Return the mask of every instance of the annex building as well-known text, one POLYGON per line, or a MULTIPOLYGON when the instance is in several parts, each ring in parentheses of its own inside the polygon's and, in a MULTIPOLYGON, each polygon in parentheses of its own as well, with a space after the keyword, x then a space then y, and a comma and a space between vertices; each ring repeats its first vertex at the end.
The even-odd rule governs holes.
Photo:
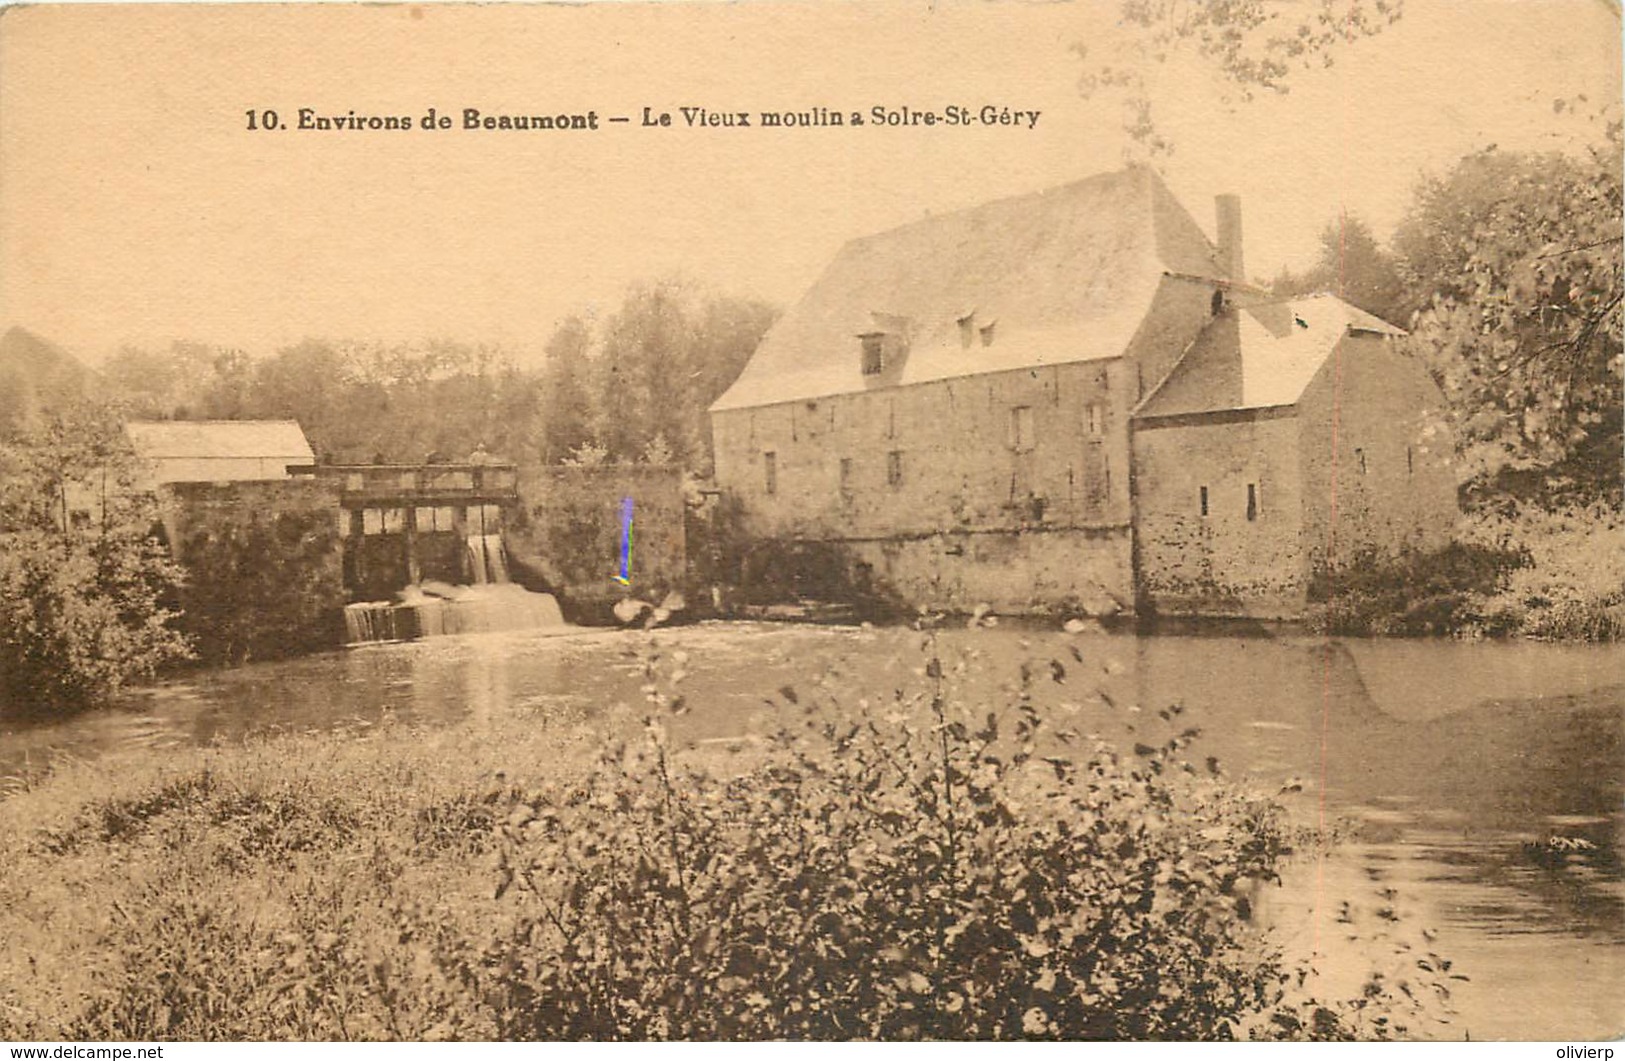
POLYGON ((1393 347, 1400 330, 1329 295, 1273 302, 1243 281, 1240 200, 1219 196, 1215 245, 1150 169, 1139 166, 929 219, 849 242, 799 302, 769 331, 738 380, 710 409, 718 485, 742 504, 749 530, 761 538, 835 544, 863 575, 916 603, 962 608, 1118 610, 1281 617, 1299 614, 1314 570, 1371 552, 1442 543, 1456 516, 1453 446, 1441 420, 1442 398, 1425 372, 1393 347))

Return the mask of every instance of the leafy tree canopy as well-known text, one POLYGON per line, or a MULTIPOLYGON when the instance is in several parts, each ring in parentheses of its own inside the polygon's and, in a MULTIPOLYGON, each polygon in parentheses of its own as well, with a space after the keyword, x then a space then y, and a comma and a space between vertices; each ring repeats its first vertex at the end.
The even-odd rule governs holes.
POLYGON ((1422 181, 1412 210, 1394 237, 1403 278, 1422 297, 1409 346, 1431 366, 1455 408, 1461 435, 1479 469, 1491 475, 1528 471, 1578 487, 1584 494, 1618 494, 1621 465, 1622 221, 1620 123, 1610 120, 1606 145, 1583 157, 1488 150, 1464 158, 1447 173, 1422 181))
POLYGON ((1248 101, 1260 92, 1286 93, 1294 70, 1330 66, 1334 58, 1333 45, 1372 36, 1401 18, 1405 0, 1199 0, 1119 0, 1117 29, 1103 46, 1079 43, 1072 49, 1085 63, 1079 86, 1086 98, 1116 98, 1123 106, 1123 127, 1133 143, 1152 155, 1167 155, 1175 146, 1161 134, 1152 114, 1158 70, 1171 67, 1187 70, 1193 62, 1211 71, 1224 101, 1248 101))
POLYGON ((1326 225, 1319 238, 1320 251, 1316 263, 1300 275, 1284 269, 1271 285, 1275 295, 1296 295, 1330 291, 1350 303, 1390 322, 1403 325, 1411 313, 1411 294, 1401 276, 1394 256, 1381 246, 1368 225, 1357 216, 1345 215, 1326 225))

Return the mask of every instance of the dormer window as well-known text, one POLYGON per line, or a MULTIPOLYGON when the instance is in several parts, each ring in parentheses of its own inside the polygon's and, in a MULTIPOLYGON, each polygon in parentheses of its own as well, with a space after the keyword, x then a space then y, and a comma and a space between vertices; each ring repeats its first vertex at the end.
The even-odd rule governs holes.
POLYGON ((972 345, 977 333, 974 313, 969 313, 957 319, 961 346, 964 349, 969 349, 972 345))
POLYGON ((862 373, 866 376, 879 374, 883 371, 884 365, 883 333, 869 333, 860 336, 862 373))
POLYGON ((995 322, 990 322, 981 326, 979 329, 981 344, 984 348, 991 346, 994 338, 995 322))

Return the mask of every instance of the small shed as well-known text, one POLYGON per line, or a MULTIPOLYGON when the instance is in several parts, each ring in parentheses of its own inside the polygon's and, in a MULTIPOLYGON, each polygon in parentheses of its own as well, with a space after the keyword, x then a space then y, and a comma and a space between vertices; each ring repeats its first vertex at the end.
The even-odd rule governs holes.
POLYGON ((125 424, 125 432, 135 453, 147 470, 146 487, 182 482, 234 482, 290 479, 289 468, 314 465, 314 454, 298 423, 291 420, 271 421, 138 421, 125 424))

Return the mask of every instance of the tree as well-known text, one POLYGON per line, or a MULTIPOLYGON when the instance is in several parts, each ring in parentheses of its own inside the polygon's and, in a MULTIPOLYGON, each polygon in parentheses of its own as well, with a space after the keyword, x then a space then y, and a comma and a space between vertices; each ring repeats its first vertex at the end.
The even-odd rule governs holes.
POLYGON ((129 681, 150 676, 166 663, 190 655, 185 639, 169 625, 176 614, 162 604, 174 594, 181 573, 151 533, 157 515, 152 498, 136 489, 134 462, 112 410, 87 404, 48 417, 39 429, 0 446, 0 695, 9 703, 40 708, 81 706, 129 681))
POLYGON ((1410 347, 1427 360, 1453 403, 1460 432, 1481 472, 1532 471, 1574 482, 1587 494, 1618 494, 1621 465, 1622 301, 1622 207, 1619 121, 1609 123, 1607 144, 1585 158, 1488 150, 1463 158, 1449 173, 1422 181, 1414 207, 1395 235, 1405 280, 1428 297, 1413 329, 1410 347))
POLYGON ((1158 72, 1176 67, 1184 77, 1193 61, 1212 71, 1221 99, 1248 101, 1259 92, 1286 93, 1293 70, 1333 65, 1333 45, 1374 35, 1401 17, 1405 0, 1302 0, 1296 3, 1262 0, 1118 0, 1119 19, 1105 49, 1093 54, 1088 44, 1076 44, 1073 50, 1085 63, 1079 86, 1085 97, 1117 97, 1123 107, 1123 128, 1133 142, 1152 155, 1168 155, 1174 147, 1160 132, 1153 114, 1158 72))
POLYGON ((679 282, 665 281, 635 287, 595 337, 578 317, 563 321, 548 344, 549 363, 544 371, 545 449, 551 460, 570 460, 572 454, 602 451, 608 460, 630 463, 648 460, 651 453, 701 473, 708 472, 712 461, 707 409, 736 378, 779 311, 757 300, 723 296, 699 296, 679 282))
POLYGON ((1317 262, 1301 275, 1284 269, 1271 286, 1275 295, 1295 295, 1330 292, 1366 311, 1393 323, 1402 324, 1408 319, 1412 308, 1409 292, 1399 273, 1395 258, 1379 244, 1368 225, 1357 216, 1344 215, 1326 225, 1320 236, 1320 250, 1317 262))
POLYGON ((545 463, 560 463, 579 447, 592 441, 591 426, 594 415, 590 402, 585 376, 591 348, 591 336, 586 323, 581 317, 572 315, 559 324, 545 349, 545 361, 542 373, 542 403, 543 407, 542 452, 545 463))
POLYGON ((242 350, 178 339, 162 352, 127 346, 122 348, 108 360, 101 371, 105 381, 133 416, 164 419, 229 419, 241 417, 252 372, 252 362, 242 350))

